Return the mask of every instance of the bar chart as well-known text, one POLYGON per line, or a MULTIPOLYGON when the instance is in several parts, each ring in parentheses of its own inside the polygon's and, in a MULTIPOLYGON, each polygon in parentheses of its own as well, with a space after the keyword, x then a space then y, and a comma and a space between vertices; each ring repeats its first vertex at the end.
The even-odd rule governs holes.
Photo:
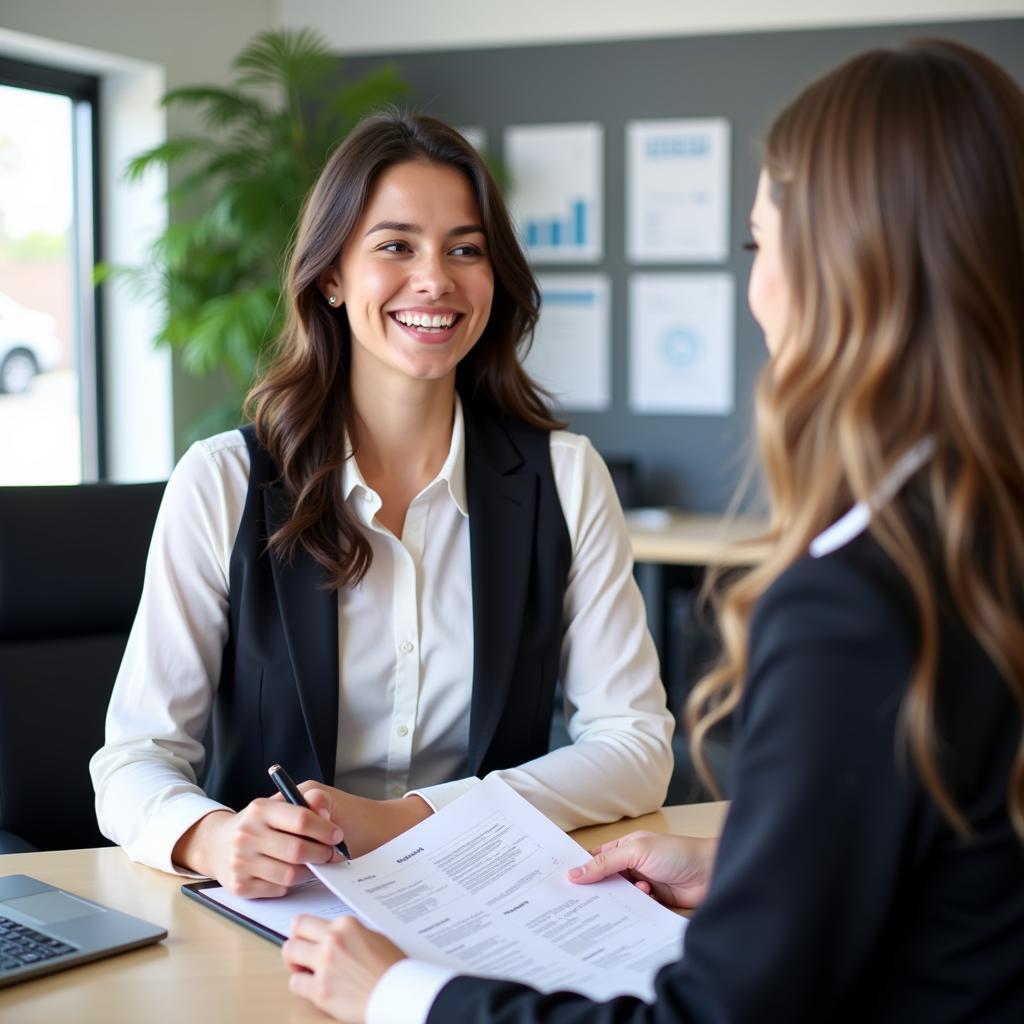
POLYGON ((563 218, 541 219, 528 219, 524 225, 525 245, 530 249, 535 249, 541 246, 559 247, 566 246, 585 247, 587 239, 587 203, 581 199, 571 201, 569 214, 563 218))
POLYGON ((505 157, 511 177, 511 206, 515 216, 521 241, 531 261, 539 263, 598 262, 603 256, 602 206, 603 202, 603 128, 597 124, 579 124, 514 126, 507 129, 505 137, 505 157))

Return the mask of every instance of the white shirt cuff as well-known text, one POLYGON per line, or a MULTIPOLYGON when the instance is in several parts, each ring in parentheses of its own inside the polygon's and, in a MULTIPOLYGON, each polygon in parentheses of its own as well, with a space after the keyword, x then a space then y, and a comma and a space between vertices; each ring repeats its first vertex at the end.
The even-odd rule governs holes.
POLYGON ((174 863, 171 859, 175 845, 188 829, 209 813, 220 810, 231 811, 229 807, 198 793, 187 793, 181 795, 163 808, 147 829, 144 840, 145 851, 127 850, 134 858, 166 872, 186 877, 199 878, 204 877, 174 863))
POLYGON ((366 1007, 366 1024, 425 1024, 435 999, 445 985, 459 973, 455 969, 406 958, 393 965, 381 978, 372 991, 366 1007))
POLYGON ((481 781, 475 777, 469 777, 408 792, 405 796, 420 796, 435 812, 466 793, 481 781))

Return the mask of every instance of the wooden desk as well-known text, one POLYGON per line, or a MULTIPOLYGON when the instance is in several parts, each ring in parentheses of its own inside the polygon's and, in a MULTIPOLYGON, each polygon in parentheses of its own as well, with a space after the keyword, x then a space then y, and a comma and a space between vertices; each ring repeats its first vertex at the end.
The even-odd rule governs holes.
POLYGON ((572 837, 589 851, 612 839, 636 830, 707 837, 717 837, 721 832, 728 807, 728 801, 713 802, 666 807, 657 812, 634 819, 625 819, 611 824, 579 829, 572 833, 572 837))
MULTIPOLYGON (((219 1024, 296 1024, 327 1020, 315 1008, 289 994, 279 948, 179 894, 180 879, 132 863, 119 848, 89 850, 0 856, 0 874, 24 873, 164 926, 170 935, 162 943, 0 990, 0 1021, 18 1024, 187 1024, 210 1021, 219 1024)), ((726 804, 702 804, 668 808, 642 818, 581 830, 574 834, 587 849, 637 828, 707 835, 719 833, 726 804)))
POLYGON ((741 566, 754 564, 767 556, 768 548, 763 544, 738 547, 740 543, 763 533, 768 525, 764 520, 748 517, 725 518, 720 516, 691 514, 678 511, 666 511, 664 518, 653 514, 663 510, 639 510, 632 515, 627 512, 627 528, 636 562, 694 566, 723 565, 741 566))

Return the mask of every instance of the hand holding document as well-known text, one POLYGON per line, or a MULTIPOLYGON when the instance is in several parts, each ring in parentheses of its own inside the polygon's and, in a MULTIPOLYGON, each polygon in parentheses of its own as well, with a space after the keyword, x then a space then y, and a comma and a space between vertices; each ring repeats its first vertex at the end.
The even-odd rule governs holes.
POLYGON ((452 967, 463 973, 525 982, 543 991, 572 990, 599 1000, 626 993, 651 1000, 654 976, 662 965, 679 958, 686 921, 617 876, 583 888, 566 879, 568 869, 589 859, 585 851, 503 782, 493 776, 416 827, 356 861, 310 866, 319 879, 369 925, 382 932, 412 957, 452 967))

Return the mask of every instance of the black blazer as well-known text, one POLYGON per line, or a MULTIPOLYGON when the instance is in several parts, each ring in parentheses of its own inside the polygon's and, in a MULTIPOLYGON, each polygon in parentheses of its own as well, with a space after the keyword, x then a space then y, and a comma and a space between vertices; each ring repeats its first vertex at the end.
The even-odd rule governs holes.
MULTIPOLYGON (((477 775, 523 763, 547 752, 562 638, 562 605, 571 558, 570 541, 551 470, 549 434, 464 401, 466 479, 472 572, 474 659, 467 775, 477 775)), ((229 636, 207 736, 208 762, 201 785, 212 798, 236 808, 272 791, 266 772, 271 763, 284 763, 295 777, 333 783, 337 740, 339 683, 337 595, 325 587, 325 572, 303 549, 289 565, 266 551, 266 539, 288 515, 288 500, 277 469, 249 426, 243 430, 250 452, 250 486, 229 566, 229 636)))
POLYGON ((430 1024, 672 1022, 889 1022, 933 1024, 1024 1021, 1024 847, 1007 819, 1006 792, 1010 768, 1021 734, 1021 713, 988 659, 942 597, 943 634, 938 683, 937 716, 944 776, 976 832, 974 841, 962 842, 942 819, 896 744, 898 714, 917 650, 915 615, 909 592, 875 542, 866 535, 820 560, 805 558, 780 577, 763 597, 752 621, 747 687, 738 714, 733 803, 722 835, 712 887, 685 936, 685 958, 659 972, 653 1006, 628 997, 599 1005, 569 993, 543 996, 522 985, 458 977, 442 988, 429 1017, 430 1024))

